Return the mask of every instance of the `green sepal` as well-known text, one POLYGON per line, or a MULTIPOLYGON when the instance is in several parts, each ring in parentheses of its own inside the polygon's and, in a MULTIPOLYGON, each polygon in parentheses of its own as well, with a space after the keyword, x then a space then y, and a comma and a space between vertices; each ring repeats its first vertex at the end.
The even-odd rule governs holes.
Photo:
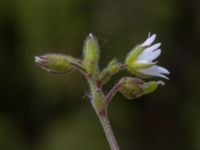
POLYGON ((151 67, 155 65, 156 63, 157 65, 157 62, 147 63, 141 63, 143 62, 138 63, 137 60, 140 54, 144 51, 146 47, 144 46, 138 45, 140 46, 137 46, 128 54, 125 62, 127 66, 127 70, 133 74, 139 77, 144 78, 148 78, 152 76, 145 75, 139 72, 141 71, 138 70, 142 69, 146 69, 151 67))
POLYGON ((72 60, 72 57, 71 56, 67 56, 62 54, 47 54, 40 56, 36 56, 35 58, 35 62, 38 64, 44 69, 51 73, 60 74, 66 73, 72 70, 73 68, 71 64, 70 65, 70 60, 72 60))
POLYGON ((148 78, 152 77, 144 74, 139 72, 141 71, 138 70, 142 69, 146 69, 151 67, 155 65, 157 62, 152 62, 154 63, 147 63, 149 64, 141 63, 137 64, 137 63, 132 65, 132 66, 127 67, 128 71, 133 74, 137 76, 138 77, 144 78, 148 78))
POLYGON ((96 37, 90 33, 86 39, 84 44, 83 51, 83 65, 89 75, 99 74, 98 73, 98 64, 100 55, 99 52, 99 47, 98 42, 96 37))
POLYGON ((149 81, 151 82, 147 82, 143 84, 143 88, 144 94, 148 94, 153 92, 158 88, 159 84, 164 85, 164 82, 160 81, 149 81))
POLYGON ((144 69, 145 69, 149 68, 153 66, 158 62, 153 62, 151 63, 138 63, 134 64, 130 67, 128 68, 131 70, 144 69))
POLYGON ((136 60, 138 56, 142 53, 145 48, 146 47, 143 47, 139 45, 140 46, 136 46, 135 49, 134 47, 132 51, 131 49, 131 52, 127 55, 125 63, 127 64, 128 68, 131 67, 136 60))

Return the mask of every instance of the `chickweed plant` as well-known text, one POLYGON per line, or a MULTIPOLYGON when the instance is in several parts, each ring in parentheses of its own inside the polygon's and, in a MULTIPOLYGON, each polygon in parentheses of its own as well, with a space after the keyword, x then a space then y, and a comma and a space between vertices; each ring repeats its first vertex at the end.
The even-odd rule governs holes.
POLYGON ((105 133, 108 142, 110 146, 111 150, 120 150, 119 146, 115 137, 108 118, 108 107, 114 96, 119 92, 127 99, 135 99, 147 94, 151 93, 156 90, 159 85, 164 85, 164 82, 159 80, 160 81, 151 80, 154 76, 163 79, 168 79, 167 75, 169 74, 169 71, 163 67, 157 65, 158 62, 154 59, 158 58, 161 53, 161 49, 159 49, 161 43, 151 44, 155 41, 156 35, 149 35, 147 39, 142 43, 134 47, 128 54, 124 62, 120 62, 116 59, 111 60, 108 64, 103 70, 99 68, 98 64, 100 57, 100 52, 98 43, 97 39, 94 35, 90 33, 87 37, 84 43, 83 50, 83 59, 78 59, 68 55, 51 53, 35 57, 35 62, 44 69, 51 73, 58 74, 64 74, 72 70, 75 70, 79 72, 84 76, 88 83, 91 95, 91 99, 90 101, 96 114, 99 119, 105 133), (103 92, 102 88, 113 76, 122 70, 126 70, 130 72, 130 76, 121 77, 111 89, 109 92, 103 92), (143 80, 148 79, 148 82, 143 80))

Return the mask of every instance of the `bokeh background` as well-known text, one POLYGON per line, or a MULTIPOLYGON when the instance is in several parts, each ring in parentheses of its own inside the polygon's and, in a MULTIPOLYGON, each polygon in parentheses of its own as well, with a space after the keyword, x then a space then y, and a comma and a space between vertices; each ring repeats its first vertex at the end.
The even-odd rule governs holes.
MULTIPOLYGON (((200 0, 195 0, 116 0, 0 0, 0 86, 0 150, 110 150, 98 120, 89 103, 87 96, 89 91, 86 82, 80 74, 73 72, 66 75, 50 75, 35 64, 33 56, 51 52, 64 53, 81 58, 83 42, 88 33, 92 32, 98 37, 101 48, 101 59, 100 66, 104 67, 113 56, 124 62, 127 53, 137 44, 145 40, 149 32, 157 34, 157 42, 162 41, 162 54, 159 61, 161 65, 169 69, 171 73, 169 82, 152 94, 133 101, 127 100, 120 94, 116 95, 109 109, 109 114, 112 125, 122 150, 200 150, 200 43, 200 0)), ((129 75, 126 71, 113 78, 104 89, 106 93, 121 75, 129 75)))

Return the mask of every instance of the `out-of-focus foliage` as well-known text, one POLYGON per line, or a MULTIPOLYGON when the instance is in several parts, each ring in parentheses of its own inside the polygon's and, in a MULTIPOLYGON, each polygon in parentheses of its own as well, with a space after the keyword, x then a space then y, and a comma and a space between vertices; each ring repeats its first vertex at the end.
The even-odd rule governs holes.
MULTIPOLYGON (((0 81, 1 85, 0 108, 0 149, 13 150, 28 150, 32 149, 39 150, 100 150, 109 149, 102 130, 96 117, 84 95, 88 96, 88 88, 83 78, 78 74, 71 72, 66 75, 50 75, 35 65, 33 57, 47 52, 66 53, 77 57, 81 57, 83 41, 90 31, 99 38, 101 53, 100 65, 104 67, 112 57, 117 57, 120 61, 124 61, 126 55, 133 47, 146 39, 148 32, 156 33, 162 44, 163 53, 160 62, 170 70, 171 74, 169 82, 152 95, 145 96, 141 99, 133 101, 128 101, 119 94, 114 98, 109 111, 110 118, 121 149, 128 150, 136 149, 141 150, 200 150, 200 143, 200 79, 199 60, 200 52, 200 0, 154 0, 150 1, 144 0, 93 0, 0 0, 0 64, 1 70, 0 81)), ((105 92, 114 84, 120 75, 115 77, 105 88, 105 92)))

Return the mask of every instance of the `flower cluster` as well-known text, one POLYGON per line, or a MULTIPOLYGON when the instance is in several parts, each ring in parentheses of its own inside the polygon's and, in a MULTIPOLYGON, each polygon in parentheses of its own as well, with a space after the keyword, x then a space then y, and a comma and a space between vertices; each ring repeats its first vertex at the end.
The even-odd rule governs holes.
POLYGON ((90 33, 86 39, 84 43, 83 52, 83 57, 79 59, 75 58, 71 56, 60 54, 47 54, 40 56, 35 56, 35 62, 39 65, 44 69, 51 73, 59 74, 63 74, 73 70, 79 71, 86 79, 88 83, 90 90, 90 101, 102 125, 109 143, 112 150, 119 150, 119 148, 108 119, 107 110, 110 103, 113 98, 118 92, 128 99, 135 99, 147 94, 154 92, 159 86, 165 83, 162 81, 143 81, 143 78, 159 77, 161 78, 168 79, 169 71, 165 68, 158 65, 156 59, 160 56, 161 52, 160 47, 161 43, 151 44, 155 41, 156 35, 149 36, 143 43, 137 46, 128 54, 124 63, 119 62, 117 59, 112 59, 104 69, 100 69, 99 67, 100 51, 97 38, 90 33), (109 92, 104 92, 103 87, 115 74, 124 69, 127 69, 132 75, 127 77, 123 77, 113 86, 109 92), (136 77, 131 77, 134 75, 136 77))
MULTIPOLYGON (((126 68, 129 72, 136 77, 123 77, 118 82, 120 86, 114 92, 120 92, 128 99, 134 99, 146 94, 148 94, 156 90, 159 85, 164 85, 164 81, 152 81, 146 82, 141 79, 145 78, 158 77, 168 79, 169 72, 166 68, 159 66, 155 60, 159 57, 161 53, 161 48, 160 50, 161 43, 152 44, 156 38, 156 34, 150 35, 148 37, 143 43, 138 45, 130 51, 126 58, 125 63, 121 63, 114 59, 108 63, 107 67, 100 71, 98 64, 100 56, 100 52, 97 39, 95 36, 90 33, 86 39, 84 43, 83 52, 83 59, 77 59, 71 56, 60 54, 47 54, 40 56, 35 56, 35 62, 41 66, 41 67, 49 72, 58 74, 61 73, 66 73, 73 69, 78 71, 82 73, 86 78, 90 80, 94 80, 97 84, 99 89, 101 87, 109 81, 113 75, 126 68)), ((97 89, 93 87, 94 92, 97 89)))

